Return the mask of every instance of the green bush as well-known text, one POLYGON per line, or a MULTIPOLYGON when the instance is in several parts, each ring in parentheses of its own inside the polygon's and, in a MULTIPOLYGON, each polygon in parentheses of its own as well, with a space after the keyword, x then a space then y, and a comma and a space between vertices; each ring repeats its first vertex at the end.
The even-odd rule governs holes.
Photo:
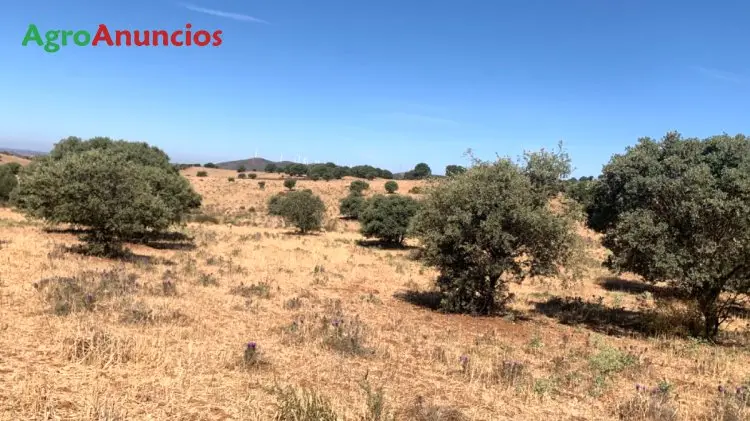
POLYGON ((258 184, 260 190, 264 190, 265 188, 266 182, 264 181, 259 181, 258 184))
POLYGON ((340 214, 348 218, 354 219, 358 219, 360 213, 365 203, 365 198, 361 194, 351 193, 340 201, 340 214))
POLYGON ((0 165, 0 204, 9 200, 11 194, 17 186, 18 184, 17 178, 13 171, 13 168, 8 165, 0 165))
POLYGON ((325 205, 321 199, 309 190, 302 190, 276 194, 269 199, 268 206, 268 213, 271 215, 280 216, 288 223, 297 227, 302 234, 306 233, 313 230, 320 230, 325 212, 325 205))
POLYGON ((365 190, 369 189, 369 183, 366 182, 361 180, 354 180, 356 181, 352 181, 349 187, 350 192, 360 194, 365 190))
POLYGON ((462 166, 456 165, 448 165, 445 170, 445 174, 448 178, 449 177, 462 174, 466 172, 466 168, 462 166))
POLYGON ((219 167, 216 164, 212 163, 207 163, 202 167, 208 168, 210 168, 215 169, 219 167))
POLYGON ((283 184, 287 189, 292 190, 295 188, 297 181, 294 179, 286 179, 283 184))
POLYGON ((21 164, 20 164, 16 162, 12 162, 2 165, 10 170, 12 174, 17 175, 19 174, 22 168, 21 164))
POLYGON ((750 292, 750 158, 750 138, 743 135, 731 137, 725 134, 704 139, 691 138, 685 139, 675 132, 667 134, 661 141, 644 138, 635 146, 612 158, 595 184, 592 203, 588 210, 589 226, 604 235, 603 244, 612 252, 606 263, 612 270, 633 272, 652 282, 669 281, 692 299, 703 315, 705 337, 712 340, 718 334, 721 323, 729 318, 733 307, 750 292))
POLYGON ((391 194, 395 193, 398 189, 399 187, 397 182, 390 180, 385 183, 384 187, 387 193, 391 194))
POLYGON ((238 178, 241 179, 245 179, 247 178, 247 174, 243 173, 239 173, 241 174, 238 174, 238 178))
POLYGON ((409 191, 409 193, 414 194, 422 194, 423 192, 423 191, 422 187, 418 186, 413 186, 409 191))
POLYGON ((237 170, 238 173, 242 173, 246 172, 246 167, 243 165, 242 165, 238 167, 237 170))
POLYGON ((509 159, 504 158, 492 163, 475 160, 475 165, 464 173, 444 179, 427 193, 414 222, 414 232, 423 245, 422 257, 426 263, 441 271, 436 283, 442 295, 441 306, 446 311, 479 314, 490 314, 502 309, 509 298, 507 283, 514 278, 520 280, 529 275, 553 275, 569 261, 578 244, 573 213, 552 210, 546 196, 537 189, 521 167, 509 159))
POLYGON ((395 195, 383 196, 385 195, 376 195, 366 201, 364 207, 359 214, 359 218, 361 225, 360 233, 367 238, 376 238, 384 242, 401 245, 406 236, 411 222, 419 207, 419 202, 412 198, 407 196, 395 195))
POLYGON ((235 178, 233 177, 229 177, 227 178, 228 182, 234 182, 235 180, 235 178))
POLYGON ((35 159, 21 174, 19 185, 13 198, 18 207, 29 216, 39 218, 52 223, 67 223, 91 228, 92 233, 84 239, 91 245, 104 245, 104 249, 116 250, 124 239, 149 232, 165 230, 174 223, 182 222, 191 210, 200 207, 201 198, 192 188, 189 182, 173 169, 165 153, 144 143, 116 142, 106 138, 96 138, 83 142, 76 138, 68 138, 57 144, 49 156, 35 159))
POLYGON ((270 197, 267 203, 267 210, 269 215, 278 216, 282 216, 282 202, 286 195, 286 193, 279 193, 270 197))
POLYGON ((198 177, 208 177, 208 173, 205 171, 198 171, 196 175, 198 177))
POLYGON ((247 177, 250 179, 255 179, 257 178, 257 174, 253 173, 249 173, 248 175, 247 173, 247 177))

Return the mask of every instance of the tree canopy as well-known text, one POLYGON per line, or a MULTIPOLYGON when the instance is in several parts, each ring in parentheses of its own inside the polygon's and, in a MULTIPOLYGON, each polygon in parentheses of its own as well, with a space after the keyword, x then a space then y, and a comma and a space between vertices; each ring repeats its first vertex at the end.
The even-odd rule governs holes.
POLYGON ((709 338, 716 337, 720 325, 729 315, 729 308, 750 291, 750 140, 742 134, 732 137, 725 134, 704 139, 686 138, 672 131, 659 141, 649 138, 641 138, 636 146, 628 148, 624 154, 615 155, 605 167, 595 187, 593 202, 588 211, 590 227, 604 234, 603 244, 613 252, 606 264, 614 270, 635 272, 651 282, 667 281, 682 289, 695 301, 704 318, 704 335, 709 338))
POLYGON ((200 206, 201 198, 193 190, 188 181, 177 173, 164 152, 147 144, 113 140, 99 137, 86 141, 75 138, 67 138, 58 143, 47 157, 37 158, 21 173, 19 186, 13 198, 18 208, 30 216, 40 218, 52 223, 67 223, 91 228, 96 234, 98 241, 117 243, 125 238, 151 231, 163 230, 175 223, 181 222, 189 211, 200 206))
POLYGON ((489 314, 502 309, 510 296, 506 283, 513 279, 519 280, 531 275, 552 275, 567 263, 577 243, 572 213, 554 212, 544 191, 537 188, 525 169, 509 159, 503 157, 492 163, 475 160, 474 165, 464 173, 444 179, 428 190, 414 224, 414 232, 424 246, 424 261, 441 271, 437 283, 442 295, 441 307, 446 311, 479 314, 489 314))

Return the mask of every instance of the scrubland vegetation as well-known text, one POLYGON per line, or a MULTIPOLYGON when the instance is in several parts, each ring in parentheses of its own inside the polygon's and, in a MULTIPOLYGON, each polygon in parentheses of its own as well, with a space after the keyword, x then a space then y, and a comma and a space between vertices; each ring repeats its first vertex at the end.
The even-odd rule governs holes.
POLYGON ((419 163, 396 184, 373 167, 361 166, 363 178, 343 174, 333 166, 256 173, 205 166, 174 166, 163 152, 146 144, 69 138, 59 142, 49 156, 0 168, 0 384, 0 419, 169 420, 224 419, 298 421, 327 420, 692 420, 715 421, 746 420, 750 413, 750 304, 750 138, 723 135, 701 140, 670 133, 660 140, 646 139, 611 159, 597 178, 569 179, 572 162, 563 149, 527 152, 521 160, 471 161, 470 165, 446 167, 446 177, 434 177, 428 165, 419 163))

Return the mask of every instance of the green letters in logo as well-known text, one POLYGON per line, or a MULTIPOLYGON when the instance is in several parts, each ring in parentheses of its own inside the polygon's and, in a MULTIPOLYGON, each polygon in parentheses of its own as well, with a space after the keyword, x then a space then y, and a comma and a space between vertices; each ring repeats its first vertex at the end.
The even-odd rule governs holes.
POLYGON ((29 41, 35 41, 38 46, 42 46, 43 42, 42 38, 36 25, 30 24, 27 31, 22 43, 22 46, 27 46, 29 41))
POLYGON ((45 51, 50 53, 54 53, 60 50, 62 46, 68 46, 68 37, 72 38, 73 43, 78 46, 86 46, 90 44, 91 40, 91 34, 85 30, 81 30, 76 32, 72 31, 52 30, 46 32, 43 38, 37 26, 33 24, 30 24, 22 42, 22 46, 26 46, 31 42, 35 43, 39 46, 43 46, 45 51))

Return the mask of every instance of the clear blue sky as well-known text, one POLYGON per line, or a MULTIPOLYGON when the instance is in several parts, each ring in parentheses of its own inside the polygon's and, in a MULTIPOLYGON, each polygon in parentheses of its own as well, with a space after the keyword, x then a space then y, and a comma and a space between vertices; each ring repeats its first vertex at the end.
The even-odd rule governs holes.
POLYGON ((596 175, 611 156, 643 136, 660 137, 672 129, 689 136, 750 132, 750 31, 750 1, 564 0, 263 0, 197 0, 184 3, 158 0, 98 1, 6 0, 0 14, 0 146, 45 149, 64 136, 105 136, 150 142, 166 150, 175 161, 218 161, 259 155, 270 159, 304 157, 350 165, 369 163, 399 172, 425 160, 438 174, 450 163, 464 164, 463 151, 472 147, 480 158, 493 158, 495 154, 517 156, 522 150, 553 146, 563 139, 577 169, 575 175, 596 175), (20 44, 30 22, 41 29, 95 30, 101 22, 113 29, 182 29, 188 21, 197 29, 224 30, 224 44, 217 48, 133 47, 66 47, 54 54, 20 44), (231 18, 192 7, 235 13, 231 18), (249 15, 264 22, 241 18, 249 15))

